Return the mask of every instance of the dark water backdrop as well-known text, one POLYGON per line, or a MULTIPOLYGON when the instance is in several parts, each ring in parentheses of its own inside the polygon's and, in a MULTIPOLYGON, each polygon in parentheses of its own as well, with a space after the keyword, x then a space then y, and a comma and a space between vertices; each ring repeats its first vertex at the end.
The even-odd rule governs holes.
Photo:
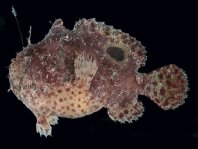
POLYGON ((102 148, 110 147, 129 148, 139 148, 144 147, 149 148, 153 147, 164 148, 198 148, 198 76, 197 65, 198 57, 197 53, 198 49, 197 44, 197 29, 198 23, 196 22, 198 17, 197 4, 189 1, 180 1, 176 2, 168 1, 136 1, 116 0, 118 1, 96 0, 61 0, 42 1, 30 0, 23 1, 15 0, 2 0, 0 3, 0 115, 0 145, 7 145, 7 148, 13 145, 17 148, 24 148, 28 144, 29 147, 62 148, 71 148, 77 146, 83 148, 91 146, 93 148, 99 147, 102 148), (75 22, 81 18, 96 18, 97 21, 103 21, 107 24, 112 25, 116 28, 121 29, 140 40, 146 47, 148 59, 145 67, 140 69, 140 72, 148 72, 152 70, 171 63, 176 64, 185 70, 189 78, 190 87, 189 96, 184 105, 174 111, 163 111, 147 98, 142 96, 138 97, 144 102, 145 110, 143 117, 133 124, 121 124, 113 122, 109 119, 105 109, 90 116, 83 118, 74 120, 66 119, 60 119, 59 124, 53 127, 53 137, 45 138, 40 138, 35 129, 36 120, 31 112, 11 93, 6 93, 9 87, 9 83, 7 77, 8 71, 7 67, 9 66, 11 58, 15 57, 16 53, 20 51, 22 46, 19 32, 17 28, 16 22, 11 12, 12 5, 14 5, 18 15, 18 22, 21 28, 25 45, 27 44, 26 39, 28 36, 29 26, 32 25, 32 44, 40 41, 48 32, 51 25, 49 21, 53 21, 58 18, 62 18, 66 27, 72 29, 75 22))

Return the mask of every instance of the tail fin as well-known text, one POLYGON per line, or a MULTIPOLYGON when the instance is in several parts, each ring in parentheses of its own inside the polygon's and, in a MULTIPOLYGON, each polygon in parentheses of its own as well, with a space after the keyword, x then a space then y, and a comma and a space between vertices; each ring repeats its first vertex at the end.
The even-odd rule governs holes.
POLYGON ((182 69, 173 64, 162 67, 162 68, 155 70, 148 74, 146 76, 148 82, 145 89, 145 93, 144 94, 149 97, 159 106, 163 109, 166 110, 170 109, 174 109, 178 107, 184 103, 184 99, 187 97, 188 85, 187 75, 185 73, 182 69))

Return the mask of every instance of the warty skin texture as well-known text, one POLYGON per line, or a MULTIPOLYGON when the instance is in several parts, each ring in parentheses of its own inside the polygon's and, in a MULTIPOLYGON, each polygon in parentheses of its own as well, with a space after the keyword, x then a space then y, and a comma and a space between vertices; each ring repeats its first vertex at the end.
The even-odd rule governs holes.
POLYGON ((103 108, 107 108, 108 115, 113 120, 123 123, 128 122, 130 123, 142 116, 144 109, 142 102, 138 100, 138 95, 146 95, 158 105, 165 110, 174 109, 183 104, 188 88, 188 83, 186 75, 183 70, 172 64, 153 71, 148 74, 138 72, 139 68, 145 65, 146 57, 146 51, 139 41, 120 30, 116 30, 112 26, 108 26, 101 22, 96 22, 95 19, 82 19, 78 21, 72 31, 65 28, 61 19, 57 19, 52 26, 49 32, 41 42, 34 44, 29 43, 12 61, 9 68, 9 74, 10 88, 17 97, 20 100, 30 109, 37 119, 36 128, 37 132, 41 135, 47 136, 52 134, 50 126, 58 123, 58 117, 73 118, 79 118, 93 113, 103 108))

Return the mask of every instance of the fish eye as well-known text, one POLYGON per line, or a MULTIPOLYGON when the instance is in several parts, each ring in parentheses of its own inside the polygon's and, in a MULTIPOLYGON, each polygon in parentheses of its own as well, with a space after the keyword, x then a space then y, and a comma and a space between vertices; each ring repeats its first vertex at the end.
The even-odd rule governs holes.
POLYGON ((122 48, 118 47, 108 47, 107 50, 108 55, 109 54, 111 58, 115 59, 117 61, 123 61, 124 59, 125 54, 124 56, 124 50, 122 48))

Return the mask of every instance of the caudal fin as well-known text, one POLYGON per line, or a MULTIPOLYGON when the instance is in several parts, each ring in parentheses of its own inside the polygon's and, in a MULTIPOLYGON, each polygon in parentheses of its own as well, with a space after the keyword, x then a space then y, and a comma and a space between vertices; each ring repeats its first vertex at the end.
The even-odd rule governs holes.
POLYGON ((145 89, 145 93, 144 94, 149 97, 159 106, 165 110, 171 109, 175 109, 176 108, 184 103, 184 99, 187 97, 188 85, 187 75, 185 73, 182 69, 173 64, 162 67, 162 68, 155 70, 150 73, 146 75, 147 81, 148 81, 145 89))

